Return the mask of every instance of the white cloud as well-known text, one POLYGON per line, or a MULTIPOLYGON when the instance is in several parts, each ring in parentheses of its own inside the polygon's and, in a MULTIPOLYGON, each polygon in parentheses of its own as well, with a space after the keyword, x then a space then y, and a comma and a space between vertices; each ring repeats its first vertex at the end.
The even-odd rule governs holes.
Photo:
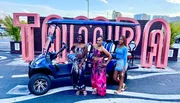
MULTIPOLYGON (((76 11, 72 10, 64 10, 56 9, 52 7, 45 5, 35 5, 23 4, 19 4, 15 3, 7 2, 0 1, 0 18, 2 18, 6 15, 11 15, 11 17, 13 13, 18 12, 34 13, 38 13, 41 16, 47 16, 51 14, 56 14, 62 17, 75 17, 81 15, 87 16, 87 11, 85 10, 80 10, 76 11)), ((90 18, 94 18, 98 16, 103 16, 109 19, 113 18, 112 17, 112 11, 114 10, 98 11, 91 11, 90 9, 90 18)), ((127 12, 119 11, 121 12, 123 17, 134 17, 134 13, 132 13, 133 7, 129 7, 129 12, 127 12)), ((146 13, 152 16, 155 15, 168 15, 172 17, 173 16, 180 16, 180 12, 176 12, 178 13, 168 13, 164 14, 158 13, 146 13)), ((107 0, 102 0, 100 1, 104 1, 108 3, 107 0)), ((169 1, 173 1, 173 0, 166 0, 169 1)), ((180 0, 177 0, 176 2, 179 1, 180 3, 180 0)))
POLYGON ((121 12, 122 16, 125 17, 129 17, 134 18, 134 13, 128 12, 121 12))
POLYGON ((180 3, 180 0, 166 0, 167 2, 174 3, 180 3))
POLYGON ((107 0, 99 0, 101 1, 107 4, 108 4, 107 0))
POLYGON ((12 17, 12 13, 6 12, 5 12, 2 10, 0 10, 0 18, 5 18, 6 15, 11 15, 12 17))
MULTIPOLYGON (((87 16, 87 11, 85 10, 79 11, 81 10, 76 11, 72 10, 63 10, 55 9, 55 8, 44 5, 34 5, 24 4, 20 4, 8 2, 4 2, 0 1, 0 10, 3 11, 4 14, 8 14, 7 13, 12 15, 12 13, 19 12, 33 13, 35 12, 39 14, 41 16, 47 16, 51 14, 56 14, 61 16, 62 17, 75 17, 81 15, 87 16)), ((108 10, 108 12, 107 14, 107 11, 90 11, 89 15, 90 13, 90 18, 94 18, 98 16, 102 16, 107 17, 110 19, 112 18, 112 12, 109 12, 109 11, 113 11, 112 10, 108 10)), ((129 17, 133 17, 133 14, 132 13, 124 12, 120 12, 124 15, 123 16, 129 17)), ((0 11, 0 15, 2 14, 0 11)), ((103 0, 105 1, 107 0, 103 0)))
MULTIPOLYGON (((40 16, 44 16, 44 17, 49 15, 52 14, 56 14, 62 17, 75 17, 81 15, 87 16, 87 12, 88 11, 84 10, 79 11, 81 10, 76 11, 72 10, 62 10, 56 9, 52 7, 44 5, 35 5, 21 4, 6 2, 4 2, 0 1, 0 18, 2 18, 6 15, 11 15, 11 17, 13 13, 18 12, 34 13, 38 13, 40 16)), ((90 11, 90 16, 89 14, 90 18, 94 18, 98 16, 103 16, 107 18, 107 16, 109 20, 110 19, 112 18, 112 11, 114 10, 107 10, 105 11, 90 11)), ((172 17, 175 16, 180 16, 180 12, 176 12, 178 13, 168 13, 164 14, 158 13, 146 13, 152 16, 155 15, 168 15, 172 17)), ((127 12, 119 11, 121 12, 123 17, 129 17, 133 18, 134 17, 134 13, 130 12, 132 11, 127 12)), ((133 7, 129 7, 129 10, 133 10, 134 9, 133 7)))
POLYGON ((32 13, 28 11, 24 9, 25 10, 21 10, 26 13, 32 13))

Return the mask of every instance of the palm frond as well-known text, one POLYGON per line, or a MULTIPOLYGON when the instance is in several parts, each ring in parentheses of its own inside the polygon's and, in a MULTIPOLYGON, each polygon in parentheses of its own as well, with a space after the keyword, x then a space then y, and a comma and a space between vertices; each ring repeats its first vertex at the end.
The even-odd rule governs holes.
POLYGON ((170 43, 171 47, 173 43, 174 45, 175 40, 175 36, 176 38, 179 34, 180 36, 180 22, 171 22, 173 23, 169 23, 171 32, 171 39, 170 43))
POLYGON ((15 27, 13 24, 13 18, 12 17, 8 15, 8 16, 5 17, 5 19, 0 19, 0 24, 3 24, 6 28, 6 30, 8 34, 8 36, 12 37, 12 40, 16 41, 20 41, 21 38, 20 33, 20 28, 19 27, 15 27))

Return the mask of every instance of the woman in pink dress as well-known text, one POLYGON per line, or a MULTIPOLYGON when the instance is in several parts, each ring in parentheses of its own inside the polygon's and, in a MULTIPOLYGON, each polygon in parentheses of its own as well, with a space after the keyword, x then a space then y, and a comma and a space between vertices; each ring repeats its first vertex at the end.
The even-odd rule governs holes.
POLYGON ((91 79, 92 87, 93 91, 92 94, 99 94, 101 96, 105 96, 106 94, 106 67, 107 65, 110 61, 112 57, 110 53, 102 46, 103 37, 101 36, 100 35, 97 39, 97 44, 93 45, 94 49, 93 50, 93 58, 92 56, 93 61, 93 65, 91 79), (108 59, 106 62, 104 59, 105 56, 109 57, 108 58, 108 59))

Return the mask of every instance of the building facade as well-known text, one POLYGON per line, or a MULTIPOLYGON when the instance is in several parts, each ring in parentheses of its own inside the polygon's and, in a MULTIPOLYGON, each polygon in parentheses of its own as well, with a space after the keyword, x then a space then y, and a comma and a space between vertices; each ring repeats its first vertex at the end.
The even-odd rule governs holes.
POLYGON ((134 15, 134 18, 137 20, 150 20, 151 18, 151 16, 144 13, 142 14, 138 14, 134 15))
POLYGON ((169 22, 179 22, 180 20, 180 16, 170 17, 166 15, 155 15, 154 14, 153 19, 158 18, 162 18, 169 22))
POLYGON ((169 21, 170 17, 167 15, 155 15, 154 14, 153 19, 160 18, 162 18, 166 20, 167 21, 169 21))

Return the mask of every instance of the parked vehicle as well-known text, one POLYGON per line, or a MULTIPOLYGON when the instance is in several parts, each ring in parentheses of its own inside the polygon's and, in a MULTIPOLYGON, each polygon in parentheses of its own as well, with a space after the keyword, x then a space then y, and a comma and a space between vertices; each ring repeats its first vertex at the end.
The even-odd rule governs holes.
POLYGON ((180 35, 179 35, 175 37, 175 43, 180 43, 180 35))
MULTIPOLYGON (((56 52, 50 52, 49 50, 55 38, 55 30, 58 25, 62 24, 83 25, 102 25, 106 26, 106 27, 110 25, 115 26, 134 26, 132 27, 139 25, 139 24, 128 23, 120 22, 109 22, 103 21, 83 20, 69 20, 59 19, 55 19, 47 22, 47 24, 49 24, 51 28, 52 29, 48 29, 48 38, 45 45, 43 52, 34 60, 29 63, 29 71, 28 75, 30 79, 29 82, 28 86, 29 90, 32 94, 39 95, 41 95, 47 92, 51 87, 51 81, 50 76, 54 77, 55 79, 63 77, 71 76, 71 73, 72 63, 69 63, 71 62, 65 64, 57 63, 54 64, 52 61, 57 58, 57 55, 67 48, 67 44, 63 43, 62 42, 63 46, 60 51, 56 52)), ((117 41, 108 40, 103 42, 103 46, 113 55, 116 47, 116 43, 117 41)), ((112 78, 114 70, 115 64, 116 64, 116 60, 114 57, 107 66, 107 73, 110 79, 111 78, 112 78)), ((90 62, 91 54, 91 45, 89 45, 89 52, 87 57, 86 64, 85 74, 87 75, 91 74, 91 60, 90 62)), ((127 71, 125 74, 125 81, 127 78, 127 71)))
POLYGON ((6 28, 0 28, 0 36, 7 36, 6 28))

